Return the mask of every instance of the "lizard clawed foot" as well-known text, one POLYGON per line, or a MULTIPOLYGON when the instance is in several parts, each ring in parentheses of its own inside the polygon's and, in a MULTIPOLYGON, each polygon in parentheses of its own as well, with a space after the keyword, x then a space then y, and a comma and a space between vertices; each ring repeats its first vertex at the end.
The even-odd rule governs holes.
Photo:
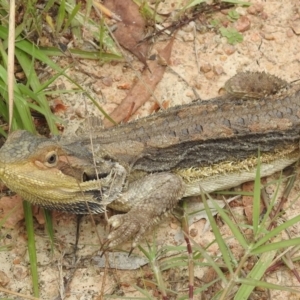
POLYGON ((110 233, 103 243, 100 249, 102 252, 101 256, 105 255, 105 252, 125 242, 133 240, 130 251, 128 255, 129 256, 139 243, 143 237, 146 231, 148 231, 150 227, 159 222, 160 218, 147 222, 148 218, 144 215, 138 214, 127 213, 122 215, 116 215, 112 217, 108 220, 108 224, 110 225, 111 231, 110 233))
POLYGON ((108 249, 113 248, 125 242, 133 240, 132 244, 132 248, 135 248, 148 230, 155 224, 159 222, 164 215, 172 210, 177 203, 182 198, 184 191, 184 185, 182 179, 177 175, 169 173, 161 173, 157 174, 152 174, 145 177, 130 184, 128 190, 122 194, 119 201, 126 199, 125 203, 132 203, 132 206, 126 214, 121 214, 113 216, 108 220, 108 224, 112 226, 112 230, 108 237, 108 249))
POLYGON ((145 233, 151 226, 159 221, 159 217, 158 219, 149 221, 149 218, 143 214, 135 214, 130 212, 122 215, 116 215, 110 218, 108 222, 111 226, 113 228, 111 233, 108 236, 107 240, 109 244, 109 248, 113 248, 125 242, 130 241, 134 237, 132 244, 132 248, 131 252, 139 243, 141 239, 145 233))

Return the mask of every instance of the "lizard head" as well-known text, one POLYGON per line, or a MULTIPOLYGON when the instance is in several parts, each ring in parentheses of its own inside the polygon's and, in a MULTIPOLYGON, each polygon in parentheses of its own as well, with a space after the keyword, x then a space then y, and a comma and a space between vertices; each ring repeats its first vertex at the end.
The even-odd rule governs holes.
POLYGON ((22 130, 11 133, 6 142, 0 150, 0 179, 13 191, 22 196, 25 200, 49 209, 63 210, 76 213, 98 213, 104 211, 101 205, 100 180, 93 179, 91 168, 92 164, 91 155, 86 152, 79 157, 76 153, 72 153, 72 149, 64 147, 57 138, 48 139, 44 137, 37 136, 22 130))

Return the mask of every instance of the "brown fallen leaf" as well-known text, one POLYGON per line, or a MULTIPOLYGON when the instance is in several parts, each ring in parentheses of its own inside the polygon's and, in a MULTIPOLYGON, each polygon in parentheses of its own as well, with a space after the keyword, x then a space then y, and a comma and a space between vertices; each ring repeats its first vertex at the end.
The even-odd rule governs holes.
POLYGON ((133 54, 146 66, 147 66, 146 58, 148 53, 149 48, 149 44, 147 42, 141 43, 139 42, 145 37, 145 29, 146 23, 144 19, 141 15, 139 11, 139 7, 131 0, 107 0, 103 2, 107 8, 120 17, 122 21, 116 23, 117 29, 113 33, 114 36, 118 43, 133 54))
POLYGON ((123 90, 129 90, 131 88, 131 84, 129 83, 125 83, 118 85, 117 88, 123 90))
MULTIPOLYGON (((2 197, 0 200, 0 221, 1 223, 3 219, 7 219, 3 226, 6 228, 14 228, 16 224, 20 221, 24 219, 24 217, 23 204, 22 206, 23 201, 22 197, 18 195, 15 195, 10 197, 6 196, 2 197)), ((45 220, 43 212, 39 206, 33 206, 33 214, 39 224, 44 224, 45 220)))
POLYGON ((67 110, 67 106, 63 103, 61 99, 58 99, 54 100, 52 107, 51 105, 51 110, 53 113, 57 113, 66 111, 67 110))
MULTIPOLYGON (((145 68, 141 75, 141 77, 133 86, 126 97, 122 101, 118 107, 109 115, 117 124, 126 119, 132 114, 147 101, 150 97, 163 76, 171 55, 174 38, 173 37, 167 45, 166 45, 164 49, 158 51, 157 59, 149 62, 148 65, 149 69, 145 68), (167 63, 166 65, 159 62, 163 59, 167 63)), ((104 119, 103 123, 105 127, 110 127, 114 125, 108 119, 104 119)))
POLYGON ((103 5, 102 4, 97 2, 97 0, 95 1, 93 1, 93 5, 99 9, 103 14, 112 19, 119 21, 121 21, 120 17, 112 12, 103 5))
POLYGON ((170 106, 170 100, 166 100, 168 101, 164 101, 161 105, 161 107, 158 103, 154 103, 150 110, 150 113, 159 111, 161 108, 166 109, 168 109, 170 106))
POLYGON ((45 216, 43 210, 44 209, 40 209, 42 208, 36 205, 34 205, 33 208, 33 214, 37 221, 40 225, 44 225, 46 221, 45 220, 45 216))
POLYGON ((24 214, 22 202, 23 202, 22 198, 18 195, 15 195, 11 197, 5 196, 0 199, 0 222, 2 222, 4 218, 7 221, 2 225, 6 228, 14 228, 15 226, 19 221, 24 219, 24 214))

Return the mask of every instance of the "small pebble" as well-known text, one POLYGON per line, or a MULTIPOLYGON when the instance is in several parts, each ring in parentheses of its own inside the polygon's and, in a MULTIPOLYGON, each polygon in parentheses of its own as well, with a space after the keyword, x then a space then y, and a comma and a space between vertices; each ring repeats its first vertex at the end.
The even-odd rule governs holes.
POLYGON ((83 106, 78 106, 75 110, 75 114, 80 118, 84 118, 85 116, 85 110, 83 106))
POLYGON ((273 185, 268 185, 265 189, 266 193, 269 194, 273 194, 275 189, 273 185))
POLYGON ((192 228, 190 231, 190 236, 194 238, 195 237, 198 235, 198 230, 196 228, 192 228))
POLYGON ((202 77, 198 76, 193 80, 192 86, 197 89, 199 90, 202 88, 201 79, 201 78, 202 77))
POLYGON ((273 34, 269 33, 264 33, 262 34, 264 39, 269 40, 274 40, 275 38, 273 34))
POLYGON ((194 98, 195 96, 193 92, 189 90, 189 91, 186 92, 186 96, 190 98, 194 98))
POLYGON ((300 35, 300 20, 298 20, 296 21, 291 24, 292 29, 296 35, 300 35))
POLYGON ((98 94, 101 93, 103 87, 100 81, 99 80, 95 82, 92 86, 93 91, 98 94))
POLYGON ((15 77, 20 80, 26 79, 24 78, 26 77, 24 72, 17 72, 16 74, 15 72, 15 77))
POLYGON ((250 19, 248 17, 244 16, 240 17, 237 21, 235 25, 235 28, 240 32, 244 32, 250 29, 251 25, 250 19))
POLYGON ((208 79, 210 79, 214 78, 214 72, 212 71, 208 71, 210 72, 205 73, 205 77, 208 79))
POLYGON ((261 36, 261 35, 255 32, 251 34, 250 39, 252 42, 260 42, 262 37, 261 36))
POLYGON ((223 67, 219 65, 217 65, 213 67, 213 71, 216 75, 220 75, 224 73, 223 67))
POLYGON ((247 10, 248 13, 252 15, 256 15, 256 13, 257 13, 255 8, 254 5, 251 5, 247 10))
POLYGON ((235 10, 239 15, 244 16, 246 15, 247 11, 245 8, 240 6, 241 7, 237 7, 235 10))
POLYGON ((18 266, 14 267, 13 272, 13 276, 14 274, 15 279, 20 280, 24 279, 28 274, 28 271, 26 267, 20 265, 16 265, 18 266))
POLYGON ((105 77, 102 79, 102 83, 106 86, 108 87, 112 86, 113 81, 111 77, 105 77))
POLYGON ((186 42, 194 41, 194 34, 192 33, 185 33, 183 36, 183 40, 186 42))
POLYGON ((117 86, 117 88, 121 90, 129 90, 131 88, 131 84, 129 83, 124 83, 117 86))
POLYGON ((263 20, 267 20, 268 19, 268 15, 264 12, 261 13, 261 17, 263 20))
POLYGON ((13 259, 13 264, 16 265, 20 264, 21 260, 20 257, 17 257, 13 259))
POLYGON ((294 33, 292 29, 290 27, 288 30, 287 28, 286 35, 289 39, 290 38, 294 36, 294 33))
POLYGON ((0 286, 4 287, 10 282, 9 278, 6 274, 6 273, 0 270, 0 286))
POLYGON ((211 71, 212 70, 212 66, 208 63, 204 63, 204 64, 200 66, 200 71, 204 73, 207 73, 211 71))
POLYGON ((233 54, 236 50, 236 49, 233 45, 225 44, 223 47, 223 52, 224 50, 225 54, 229 55, 233 54))
POLYGON ((264 9, 263 4, 261 3, 254 3, 254 5, 252 6, 254 6, 257 13, 262 13, 264 9))
POLYGON ((190 22, 190 23, 182 28, 183 31, 188 32, 192 32, 195 26, 195 22, 193 21, 190 22))
POLYGON ((114 81, 118 81, 117 82, 121 80, 122 76, 121 78, 121 75, 114 75, 114 81))
POLYGON ((176 223, 172 223, 174 222, 170 223, 170 227, 173 229, 177 229, 178 228, 178 224, 176 223))

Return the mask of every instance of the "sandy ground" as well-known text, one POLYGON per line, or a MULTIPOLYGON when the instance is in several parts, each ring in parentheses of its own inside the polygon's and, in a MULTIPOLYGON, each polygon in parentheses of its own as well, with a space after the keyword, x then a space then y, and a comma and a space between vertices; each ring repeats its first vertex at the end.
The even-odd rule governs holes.
MULTIPOLYGON (((217 96, 226 80, 240 71, 265 71, 289 81, 300 79, 300 0, 278 1, 249 1, 253 3, 252 9, 237 8, 242 20, 235 23, 238 29, 243 29, 244 42, 232 46, 228 44, 225 38, 212 31, 194 33, 194 21, 178 31, 173 48, 170 66, 155 91, 155 98, 151 99, 137 112, 137 116, 148 115, 156 101, 167 103, 171 106, 190 102, 195 98, 194 89, 203 100, 217 96)), ((74 246, 76 235, 76 216, 54 212, 55 244, 56 248, 53 254, 43 226, 36 223, 36 238, 41 299, 100 299, 100 295, 113 295, 117 300, 124 296, 134 299, 142 296, 133 286, 143 277, 147 277, 151 272, 147 265, 136 270, 119 270, 129 268, 127 259, 115 261, 116 269, 105 269, 98 265, 99 256, 94 257, 99 249, 99 242, 96 232, 103 237, 107 235, 107 229, 104 225, 104 216, 95 216, 96 229, 88 216, 82 218, 79 233, 79 249, 75 258, 74 253, 74 246)), ((98 99, 101 106, 108 112, 112 111, 129 91, 120 87, 130 86, 143 66, 132 58, 133 71, 126 63, 113 63, 102 65, 95 61, 81 61, 80 71, 76 67, 69 70, 69 74, 98 99)), ((0 285, 12 291, 27 295, 32 295, 30 271, 27 252, 25 224, 21 220, 13 229, 1 228, 4 245, 12 244, 12 250, 0 252, 0 285)), ((82 93, 59 97, 68 109, 59 115, 66 120, 64 134, 68 135, 80 132, 84 115, 100 115, 93 106, 86 106, 87 99, 82 93)), ((174 217, 169 217, 155 229, 153 238, 153 232, 146 237, 150 241, 155 238, 158 245, 175 245, 183 243, 180 226, 174 217)), ((292 274, 283 267, 268 276, 268 281, 285 286, 292 286, 300 290, 300 285, 292 274)), ((203 233, 205 221, 201 220, 190 227, 195 233, 194 239, 204 246, 215 238, 210 230, 203 233)), ((166 275, 166 281, 181 282, 181 294, 188 285, 186 272, 175 269, 166 275)), ((289 293, 272 291, 269 299, 300 299, 300 295, 293 295, 289 293)), ((300 204, 296 202, 287 213, 287 217, 298 215, 300 211, 300 204)), ((205 270, 196 267, 195 276, 200 282, 206 275, 205 270)), ((72 84, 60 79, 54 84, 67 89, 72 88, 72 84)), ((297 182, 290 199, 294 199, 299 192, 300 187, 297 182)), ((22 297, 4 295, 0 293, 0 298, 22 299, 22 297)), ((172 9, 165 4, 160 8, 162 12, 168 12, 172 9)), ((132 254, 141 258, 143 266, 143 255, 137 250, 132 254)), ((222 233, 229 234, 228 228, 220 224, 222 233)), ((160 299, 154 292, 151 299, 160 299)), ((217 249, 211 248, 212 253, 217 253, 217 249)), ((134 258, 129 265, 136 264, 134 258)), ((129 249, 130 243, 122 248, 129 249)), ((233 243, 232 248, 239 249, 233 243)), ((240 213, 241 207, 235 209, 240 213)), ((52 99, 53 103, 59 99, 52 99)), ((295 228, 296 234, 299 228, 295 228)))

